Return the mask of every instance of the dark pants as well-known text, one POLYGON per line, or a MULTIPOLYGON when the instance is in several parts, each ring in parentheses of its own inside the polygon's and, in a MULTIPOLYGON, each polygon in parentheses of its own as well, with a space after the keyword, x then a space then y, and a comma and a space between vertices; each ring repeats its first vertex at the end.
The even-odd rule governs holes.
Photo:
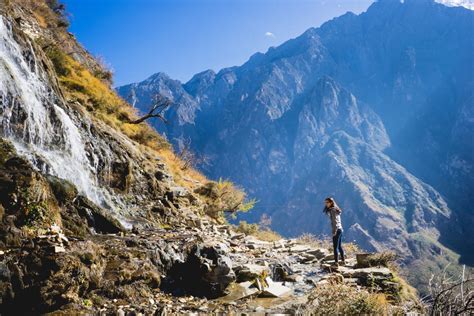
POLYGON ((342 246, 342 230, 340 229, 338 229, 336 233, 337 234, 333 236, 333 245, 334 255, 334 259, 337 264, 338 260, 338 251, 339 253, 343 262, 345 259, 344 252, 342 246))

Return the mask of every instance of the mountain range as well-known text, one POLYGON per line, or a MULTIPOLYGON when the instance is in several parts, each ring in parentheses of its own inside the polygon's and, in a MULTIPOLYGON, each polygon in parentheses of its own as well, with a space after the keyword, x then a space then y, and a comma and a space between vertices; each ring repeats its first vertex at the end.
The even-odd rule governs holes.
POLYGON ((355 240, 369 251, 391 249, 401 254, 406 267, 424 273, 411 273, 410 278, 416 285, 426 281, 430 273, 444 268, 449 262, 474 263, 474 241, 468 237, 474 222, 474 97, 474 12, 463 7, 449 7, 431 0, 378 0, 359 16, 349 12, 263 53, 256 53, 242 66, 201 72, 184 84, 162 73, 158 73, 141 82, 116 88, 119 94, 141 111, 147 111, 154 95, 161 94, 175 103, 166 113, 169 125, 156 120, 153 125, 179 149, 185 144, 210 163, 199 166, 210 177, 227 177, 243 187, 258 200, 255 210, 241 218, 257 222, 264 213, 271 218, 273 228, 286 235, 295 236, 303 233, 324 234, 328 232, 328 221, 322 213, 322 201, 327 196, 334 196, 342 208, 346 239, 355 240))

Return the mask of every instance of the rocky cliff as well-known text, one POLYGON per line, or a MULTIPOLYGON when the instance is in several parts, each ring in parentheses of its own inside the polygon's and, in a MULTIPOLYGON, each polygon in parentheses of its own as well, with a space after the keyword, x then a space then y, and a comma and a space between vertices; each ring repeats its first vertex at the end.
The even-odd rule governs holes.
POLYGON ((430 272, 442 269, 450 262, 456 263, 461 253, 461 261, 471 264, 473 244, 465 239, 472 225, 473 168, 472 125, 473 41, 473 11, 460 7, 447 7, 430 0, 379 0, 360 16, 349 12, 263 53, 254 54, 243 66, 224 69, 216 73, 210 70, 198 74, 183 85, 160 73, 142 82, 118 88, 119 93, 144 111, 149 105, 150 96, 159 93, 174 99, 178 105, 169 110, 170 124, 157 126, 177 147, 184 140, 189 140, 194 151, 211 161, 201 169, 211 177, 225 176, 238 183, 259 200, 255 211, 244 218, 256 221, 264 213, 271 215, 273 228, 284 234, 293 235, 308 232, 315 234, 327 233, 326 220, 321 213, 321 201, 328 195, 336 196, 344 211, 344 224, 349 239, 356 240, 369 250, 390 248, 403 254, 406 263, 415 283, 422 284, 428 280, 430 272))

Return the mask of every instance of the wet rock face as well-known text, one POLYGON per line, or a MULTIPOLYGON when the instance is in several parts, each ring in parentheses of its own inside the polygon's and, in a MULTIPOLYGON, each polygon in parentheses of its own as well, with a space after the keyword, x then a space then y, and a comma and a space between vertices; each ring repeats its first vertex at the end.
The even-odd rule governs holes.
POLYGON ((224 295, 226 289, 231 282, 235 281, 235 275, 232 269, 232 263, 231 259, 211 246, 194 245, 191 249, 185 261, 174 264, 168 273, 162 284, 161 289, 174 295, 178 296, 191 295, 199 297, 215 298, 224 295))
POLYGON ((74 201, 73 205, 74 205, 78 213, 81 217, 86 219, 89 227, 95 232, 100 233, 117 233, 124 230, 123 226, 122 226, 118 220, 114 218, 109 214, 95 205, 89 200, 83 196, 78 196, 74 201))
POLYGON ((0 231, 0 242, 7 246, 19 245, 19 239, 22 235, 21 227, 27 226, 34 230, 46 227, 53 223, 61 220, 67 233, 76 236, 86 236, 93 233, 117 233, 124 230, 123 226, 112 216, 85 197, 78 194, 76 187, 69 182, 50 175, 44 176, 35 169, 28 160, 19 156, 9 142, 0 139, 0 204, 3 210, 0 231))
POLYGON ((113 162, 111 168, 111 174, 109 183, 111 188, 114 188, 126 192, 129 190, 131 178, 131 167, 129 162, 113 162))

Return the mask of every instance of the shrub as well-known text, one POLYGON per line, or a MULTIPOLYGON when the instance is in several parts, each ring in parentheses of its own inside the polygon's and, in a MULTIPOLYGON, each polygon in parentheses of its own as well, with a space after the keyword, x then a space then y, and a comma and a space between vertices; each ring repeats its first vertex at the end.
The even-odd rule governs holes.
POLYGON ((195 192, 205 197, 207 201, 207 205, 205 210, 206 214, 215 219, 222 221, 224 221, 224 216, 226 212, 234 216, 238 212, 246 212, 253 208, 256 202, 255 200, 246 200, 246 196, 245 192, 238 188, 230 181, 221 179, 217 182, 211 181, 200 187, 195 192))
POLYGON ((391 313, 391 307, 384 294, 378 294, 370 293, 364 290, 358 290, 345 285, 337 284, 327 284, 325 285, 316 287, 310 295, 307 303, 304 308, 304 313, 312 315, 386 315, 391 313))
POLYGON ((385 252, 376 253, 369 255, 366 260, 369 267, 378 266, 390 267, 396 260, 397 256, 394 252, 390 251, 383 251, 385 252))
POLYGON ((462 274, 457 278, 451 278, 446 275, 446 267, 444 273, 437 275, 432 275, 429 284, 430 295, 425 300, 429 308, 430 315, 473 315, 474 311, 474 279, 469 270, 465 271, 467 266, 463 265, 462 274))
POLYGON ((62 77, 67 76, 70 74, 70 70, 68 66, 68 62, 65 54, 64 54, 58 49, 54 47, 48 47, 47 52, 47 54, 52 63, 53 63, 54 69, 57 75, 62 77))
POLYGON ((259 229, 259 225, 254 223, 254 224, 249 223, 245 221, 240 221, 238 226, 235 229, 237 232, 242 233, 246 235, 253 235, 257 233, 259 229))
POLYGON ((245 221, 240 221, 238 226, 234 228, 236 232, 243 233, 247 235, 252 235, 263 241, 274 241, 279 240, 282 238, 280 235, 273 231, 267 226, 263 226, 260 224, 252 223, 248 223, 245 221))
POLYGON ((36 203, 29 203, 26 208, 25 213, 25 215, 24 224, 31 227, 37 224, 38 224, 42 223, 45 219, 47 211, 45 206, 44 203, 40 203, 34 202, 36 203))

